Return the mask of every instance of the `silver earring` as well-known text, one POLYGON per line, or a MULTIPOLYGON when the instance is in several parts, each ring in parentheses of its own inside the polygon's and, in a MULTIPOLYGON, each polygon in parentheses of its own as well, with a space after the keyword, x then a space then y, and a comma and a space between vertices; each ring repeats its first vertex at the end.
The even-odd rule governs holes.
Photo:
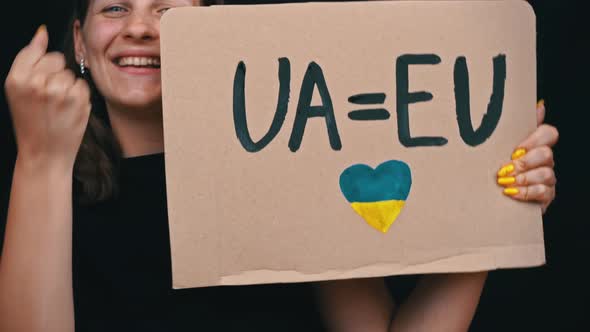
POLYGON ((81 58, 80 65, 80 71, 82 75, 84 75, 86 71, 85 65, 84 62, 84 58, 81 58))

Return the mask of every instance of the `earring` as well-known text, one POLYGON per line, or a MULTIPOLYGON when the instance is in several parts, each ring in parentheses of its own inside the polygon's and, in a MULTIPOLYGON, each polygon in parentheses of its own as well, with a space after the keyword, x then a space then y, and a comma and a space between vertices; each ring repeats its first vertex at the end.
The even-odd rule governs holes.
POLYGON ((84 58, 81 58, 80 65, 80 71, 82 75, 84 75, 86 71, 85 65, 84 62, 84 58))

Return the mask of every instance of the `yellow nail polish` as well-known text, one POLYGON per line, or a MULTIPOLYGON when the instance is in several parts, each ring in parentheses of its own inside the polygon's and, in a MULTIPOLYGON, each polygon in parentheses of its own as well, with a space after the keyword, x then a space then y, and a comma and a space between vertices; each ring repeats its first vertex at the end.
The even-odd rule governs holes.
POLYGON ((537 104, 537 108, 543 108, 545 107, 545 103, 544 99, 540 99, 537 104))
POLYGON ((37 35, 42 31, 47 29, 46 25, 45 24, 41 24, 43 25, 40 25, 36 31, 35 35, 37 35))
POLYGON ((504 194, 508 196, 513 196, 518 194, 519 192, 520 191, 516 188, 507 188, 505 189, 504 190, 504 194))
POLYGON ((523 156, 527 153, 527 150, 523 148, 518 148, 520 149, 515 150, 511 157, 512 160, 515 160, 523 156))
POLYGON ((498 177, 497 183, 500 185, 511 185, 515 183, 516 182, 516 178, 514 177, 500 177, 499 179, 498 177))
POLYGON ((35 40, 35 38, 37 38, 41 32, 41 31, 46 30, 46 28, 45 24, 43 24, 39 26, 35 32, 35 33, 31 39, 31 42, 35 40))
POLYGON ((498 175, 500 177, 504 177, 508 175, 514 171, 514 166, 513 164, 509 164, 509 165, 503 167, 499 170, 498 175))

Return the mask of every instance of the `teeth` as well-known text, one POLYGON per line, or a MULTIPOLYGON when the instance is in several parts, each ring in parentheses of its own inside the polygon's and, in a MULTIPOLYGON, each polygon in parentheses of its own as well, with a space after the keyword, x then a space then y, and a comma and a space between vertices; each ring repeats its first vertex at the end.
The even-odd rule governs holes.
POLYGON ((121 66, 152 66, 159 67, 160 65, 160 59, 157 57, 122 57, 117 59, 117 64, 121 66))

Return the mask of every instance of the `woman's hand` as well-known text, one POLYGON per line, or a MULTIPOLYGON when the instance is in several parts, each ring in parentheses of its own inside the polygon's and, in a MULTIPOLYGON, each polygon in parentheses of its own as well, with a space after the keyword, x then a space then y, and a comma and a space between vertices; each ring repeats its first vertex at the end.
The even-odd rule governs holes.
POLYGON ((73 72, 65 68, 66 64, 63 54, 55 52, 47 53, 48 33, 43 25, 38 30, 30 44, 19 52, 14 61, 5 83, 5 89, 9 107, 12 116, 18 149, 18 159, 27 161, 24 163, 45 167, 59 166, 68 171, 72 168, 87 125, 91 107, 89 89, 87 83, 82 79, 77 79, 73 72))
POLYGON ((498 184, 505 187, 504 194, 518 200, 536 202, 541 203, 543 214, 555 197, 556 177, 554 171, 554 163, 552 147, 558 142, 558 132, 556 128, 549 125, 543 124, 545 113, 545 108, 544 103, 541 99, 537 106, 537 120, 538 128, 517 147, 512 156, 512 162, 502 167, 497 174, 498 178, 498 184))

